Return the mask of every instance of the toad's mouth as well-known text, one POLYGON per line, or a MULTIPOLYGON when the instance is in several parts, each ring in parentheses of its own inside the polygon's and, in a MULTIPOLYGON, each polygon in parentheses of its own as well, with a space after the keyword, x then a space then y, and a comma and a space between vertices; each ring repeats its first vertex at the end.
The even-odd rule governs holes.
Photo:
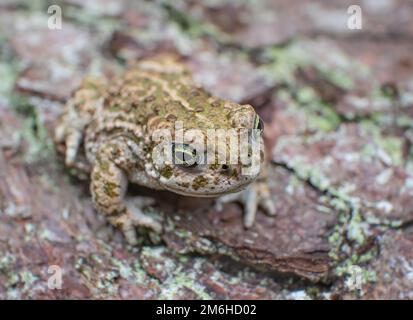
POLYGON ((241 184, 232 188, 225 189, 224 187, 221 191, 211 190, 196 190, 198 191, 192 190, 186 190, 178 188, 177 188, 173 186, 164 185, 165 189, 171 192, 185 196, 192 197, 211 198, 215 198, 226 194, 239 192, 247 188, 248 186, 252 181, 249 182, 244 184, 241 184))

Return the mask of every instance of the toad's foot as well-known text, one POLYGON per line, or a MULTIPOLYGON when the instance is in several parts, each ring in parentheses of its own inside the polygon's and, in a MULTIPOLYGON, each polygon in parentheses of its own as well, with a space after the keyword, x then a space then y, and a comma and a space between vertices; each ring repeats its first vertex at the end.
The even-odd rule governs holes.
POLYGON ((103 102, 102 91, 105 87, 105 82, 99 78, 87 77, 77 89, 75 93, 69 100, 66 105, 64 112, 61 117, 59 125, 55 128, 54 139, 58 146, 64 145, 65 162, 66 166, 78 169, 86 172, 91 170, 83 164, 77 162, 77 157, 81 145, 82 145, 86 128, 92 119, 92 115, 96 110, 100 108, 103 102))
POLYGON ((152 241, 156 243, 155 237, 162 233, 162 225, 155 218, 144 213, 144 209, 154 204, 155 202, 154 198, 137 196, 135 197, 125 198, 126 209, 124 213, 118 216, 112 216, 108 217, 109 221, 114 225, 119 227, 124 235, 128 243, 132 245, 138 245, 138 239, 137 234, 139 229, 143 228, 149 231, 149 235, 152 241))
POLYGON ((243 205, 244 209, 244 226, 247 228, 251 228, 255 221, 256 214, 258 207, 262 208, 268 215, 272 216, 276 215, 275 205, 271 196, 270 190, 267 183, 263 181, 258 181, 250 185, 246 190, 233 194, 225 195, 217 199, 216 204, 216 209, 221 212, 223 208, 223 204, 231 202, 239 202, 243 205))

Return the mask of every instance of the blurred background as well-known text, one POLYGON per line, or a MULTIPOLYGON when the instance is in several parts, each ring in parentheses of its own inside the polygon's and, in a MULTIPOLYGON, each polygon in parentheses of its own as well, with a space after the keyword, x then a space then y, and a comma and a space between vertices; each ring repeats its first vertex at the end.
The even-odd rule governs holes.
POLYGON ((236 299, 413 299, 413 152, 413 2, 408 0, 320 1, 247 0, 167 1, 66 0, 56 1, 0 0, 0 298, 23 299, 31 298, 236 299), (247 231, 241 225, 241 208, 235 204, 227 205, 223 213, 216 212, 211 202, 188 199, 158 191, 159 204, 150 210, 168 227, 156 246, 142 237, 142 245, 134 248, 127 246, 119 232, 110 227, 92 207, 87 183, 70 175, 56 153, 51 134, 65 102, 86 74, 92 74, 112 78, 137 60, 159 52, 173 52, 180 55, 193 73, 195 80, 218 96, 253 105, 265 121, 265 133, 271 189, 277 204, 278 216, 274 219, 259 213, 255 227, 247 231), (62 289, 53 290, 48 287, 50 265, 57 265, 62 272, 62 289))

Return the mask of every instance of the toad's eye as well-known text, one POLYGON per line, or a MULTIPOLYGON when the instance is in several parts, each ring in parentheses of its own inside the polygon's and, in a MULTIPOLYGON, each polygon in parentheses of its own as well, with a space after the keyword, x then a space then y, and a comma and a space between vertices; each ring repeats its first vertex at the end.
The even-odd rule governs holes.
POLYGON ((187 144, 183 144, 173 143, 172 146, 172 150, 173 162, 175 165, 179 165, 188 168, 197 165, 197 154, 196 149, 192 147, 187 144))
POLYGON ((258 130, 262 133, 264 129, 264 124, 261 118, 257 115, 256 115, 254 119, 254 122, 253 129, 257 129, 258 130))

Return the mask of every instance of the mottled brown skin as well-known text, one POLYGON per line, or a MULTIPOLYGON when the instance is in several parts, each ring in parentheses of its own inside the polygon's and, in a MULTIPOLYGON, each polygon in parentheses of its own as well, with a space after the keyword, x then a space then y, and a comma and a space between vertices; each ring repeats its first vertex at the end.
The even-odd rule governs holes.
MULTIPOLYGON (((149 228, 158 233, 162 232, 161 224, 143 213, 141 207, 152 203, 151 199, 142 197, 131 199, 125 197, 128 183, 134 183, 154 189, 165 189, 185 195, 202 197, 226 195, 218 201, 218 205, 228 201, 240 200, 245 204, 246 210, 244 224, 248 227, 252 225, 259 204, 270 214, 276 213, 267 188, 263 183, 255 184, 243 192, 233 193, 244 189, 257 178, 258 173, 253 175, 242 175, 243 164, 219 165, 200 165, 193 168, 186 168, 167 161, 160 164, 153 161, 153 148, 159 143, 153 140, 153 133, 160 129, 169 129, 174 133, 176 121, 182 121, 185 130, 198 129, 205 133, 209 129, 252 128, 257 115, 251 105, 241 105, 215 97, 194 83, 187 69, 172 56, 163 55, 141 61, 110 84, 100 79, 86 79, 67 104, 59 126, 56 129, 56 142, 65 145, 65 161, 67 166, 91 171, 91 193, 97 209, 106 216, 111 223, 123 230, 127 240, 132 244, 136 244, 136 226, 143 226, 149 228), (83 143, 87 163, 77 160, 83 143)), ((250 144, 253 149, 262 143, 262 137, 250 144)), ((219 141, 227 148, 226 142, 219 141)))

